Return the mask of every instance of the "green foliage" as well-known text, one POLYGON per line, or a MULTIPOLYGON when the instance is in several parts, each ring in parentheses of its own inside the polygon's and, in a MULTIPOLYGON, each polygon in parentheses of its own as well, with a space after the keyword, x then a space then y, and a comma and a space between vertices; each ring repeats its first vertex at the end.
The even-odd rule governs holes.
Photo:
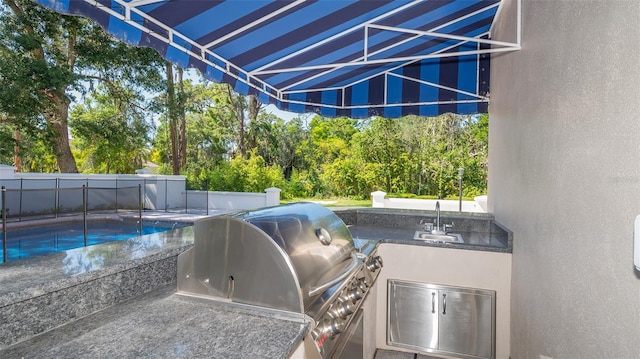
POLYGON ((19 142, 15 140, 16 127, 21 128, 15 123, 4 122, 0 121, 0 164, 11 164, 15 165, 14 158, 16 151, 21 154, 22 168, 22 172, 54 172, 56 168, 56 159, 51 152, 50 148, 44 137, 38 135, 27 128, 20 131, 21 135, 19 142))
MULTIPOLYGON (((81 170, 90 173, 132 173, 137 169, 142 167, 144 162, 149 158, 148 137, 151 126, 145 119, 144 113, 139 112, 136 108, 129 105, 133 100, 113 97, 103 88, 91 98, 86 99, 84 103, 75 107, 71 114, 70 125, 73 138, 72 142, 76 148, 81 170)), ((123 95, 127 92, 122 88, 119 92, 123 95)), ((128 96, 135 97, 135 93, 128 96)))
MULTIPOLYGON (((425 118, 413 116, 397 119, 373 118, 361 121, 345 118, 324 118, 316 115, 306 124, 302 117, 286 122, 274 116, 261 113, 244 130, 248 153, 244 156, 236 151, 238 133, 229 130, 232 123, 225 114, 224 96, 218 96, 215 86, 204 86, 193 94, 209 92, 216 99, 187 117, 190 147, 197 142, 200 149, 210 148, 215 151, 190 151, 187 164, 183 171, 194 188, 208 188, 213 190, 261 192, 272 185, 281 188, 283 198, 318 198, 345 197, 357 199, 368 199, 372 191, 383 190, 389 193, 413 194, 420 197, 445 198, 458 195, 458 167, 465 167, 464 188, 465 197, 486 193, 486 168, 488 116, 457 116, 449 114, 434 118, 425 118)), ((161 124, 155 146, 161 145, 163 128, 161 124)), ((161 148, 155 153, 163 153, 161 148)))
POLYGON ((265 189, 272 187, 284 188, 285 184, 280 168, 274 165, 268 166, 261 156, 252 151, 247 158, 239 155, 235 157, 229 162, 222 162, 212 169, 205 169, 198 172, 190 171, 186 174, 191 188, 198 189, 206 189, 218 191, 251 192, 264 192, 265 189))
MULTIPOLYGON (((130 46, 107 35, 99 25, 81 17, 62 15, 27 0, 4 0, 0 7, 0 94, 0 122, 8 122, 21 136, 19 141, 27 141, 35 134, 48 153, 56 158, 58 169, 64 172, 76 172, 77 168, 68 140, 68 115, 71 103, 77 100, 80 95, 90 95, 94 82, 108 86, 110 95, 115 99, 131 99, 129 93, 133 90, 151 91, 160 88, 162 83, 157 67, 161 59, 158 53, 151 49, 130 46)), ((26 160, 36 157, 27 143, 17 143, 24 150, 20 152, 25 168, 41 167, 26 160)), ((81 158, 89 157, 79 149, 81 158)))
POLYGON ((282 187, 281 197, 285 199, 300 198, 308 198, 313 196, 313 185, 308 172, 299 172, 296 168, 292 168, 291 174, 289 178, 285 183, 284 189, 282 187))

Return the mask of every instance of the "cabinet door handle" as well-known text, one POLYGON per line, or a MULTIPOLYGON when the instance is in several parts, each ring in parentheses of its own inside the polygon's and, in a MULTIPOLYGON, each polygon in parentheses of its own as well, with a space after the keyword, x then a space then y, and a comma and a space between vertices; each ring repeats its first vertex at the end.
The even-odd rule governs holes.
POLYGON ((434 292, 432 292, 432 313, 436 313, 435 309, 436 297, 436 293, 434 292))
POLYGON ((441 295, 443 296, 443 310, 442 314, 445 315, 446 315, 446 294, 441 295))

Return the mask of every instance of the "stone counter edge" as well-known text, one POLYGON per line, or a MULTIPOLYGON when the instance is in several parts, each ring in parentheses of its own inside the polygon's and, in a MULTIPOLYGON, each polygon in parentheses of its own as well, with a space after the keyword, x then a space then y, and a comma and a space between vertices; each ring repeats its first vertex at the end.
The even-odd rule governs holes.
POLYGON ((53 291, 47 292, 41 295, 15 302, 0 308, 0 349, 4 348, 69 322, 146 293, 158 287, 176 282, 177 278, 177 255, 189 246, 184 248, 174 249, 161 255, 150 261, 148 257, 143 264, 126 268, 121 271, 111 271, 105 275, 101 276, 53 291))

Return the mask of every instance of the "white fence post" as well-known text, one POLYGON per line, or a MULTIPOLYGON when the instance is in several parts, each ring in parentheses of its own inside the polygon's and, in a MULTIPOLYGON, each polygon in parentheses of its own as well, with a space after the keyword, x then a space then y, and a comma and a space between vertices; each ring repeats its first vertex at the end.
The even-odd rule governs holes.
POLYGON ((474 197, 474 199, 477 204, 483 212, 487 212, 487 196, 485 195, 481 195, 483 196, 478 196, 474 197))
POLYGON ((266 197, 265 206, 272 206, 279 205, 280 203, 280 197, 281 189, 274 187, 270 187, 272 188, 268 188, 264 191, 266 192, 266 197))
POLYGON ((380 191, 376 191, 371 193, 372 199, 372 207, 377 208, 384 208, 385 206, 385 200, 386 192, 380 191))

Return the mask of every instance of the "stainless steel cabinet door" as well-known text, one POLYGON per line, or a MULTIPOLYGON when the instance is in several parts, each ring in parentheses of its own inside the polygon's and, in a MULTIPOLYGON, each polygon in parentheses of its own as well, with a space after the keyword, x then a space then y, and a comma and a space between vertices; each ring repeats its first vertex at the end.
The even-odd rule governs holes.
POLYGON ((439 293, 441 307, 439 313, 440 317, 439 328, 439 350, 485 358, 493 358, 493 297, 483 291, 468 289, 441 289, 439 293))
POLYGON ((387 344, 430 353, 439 353, 467 358, 494 358, 495 346, 494 336, 495 328, 495 291, 395 280, 388 280, 387 344))
POLYGON ((421 350, 438 348, 438 317, 439 313, 438 302, 438 289, 432 289, 427 285, 418 283, 388 280, 388 317, 387 340, 388 344, 421 350))

